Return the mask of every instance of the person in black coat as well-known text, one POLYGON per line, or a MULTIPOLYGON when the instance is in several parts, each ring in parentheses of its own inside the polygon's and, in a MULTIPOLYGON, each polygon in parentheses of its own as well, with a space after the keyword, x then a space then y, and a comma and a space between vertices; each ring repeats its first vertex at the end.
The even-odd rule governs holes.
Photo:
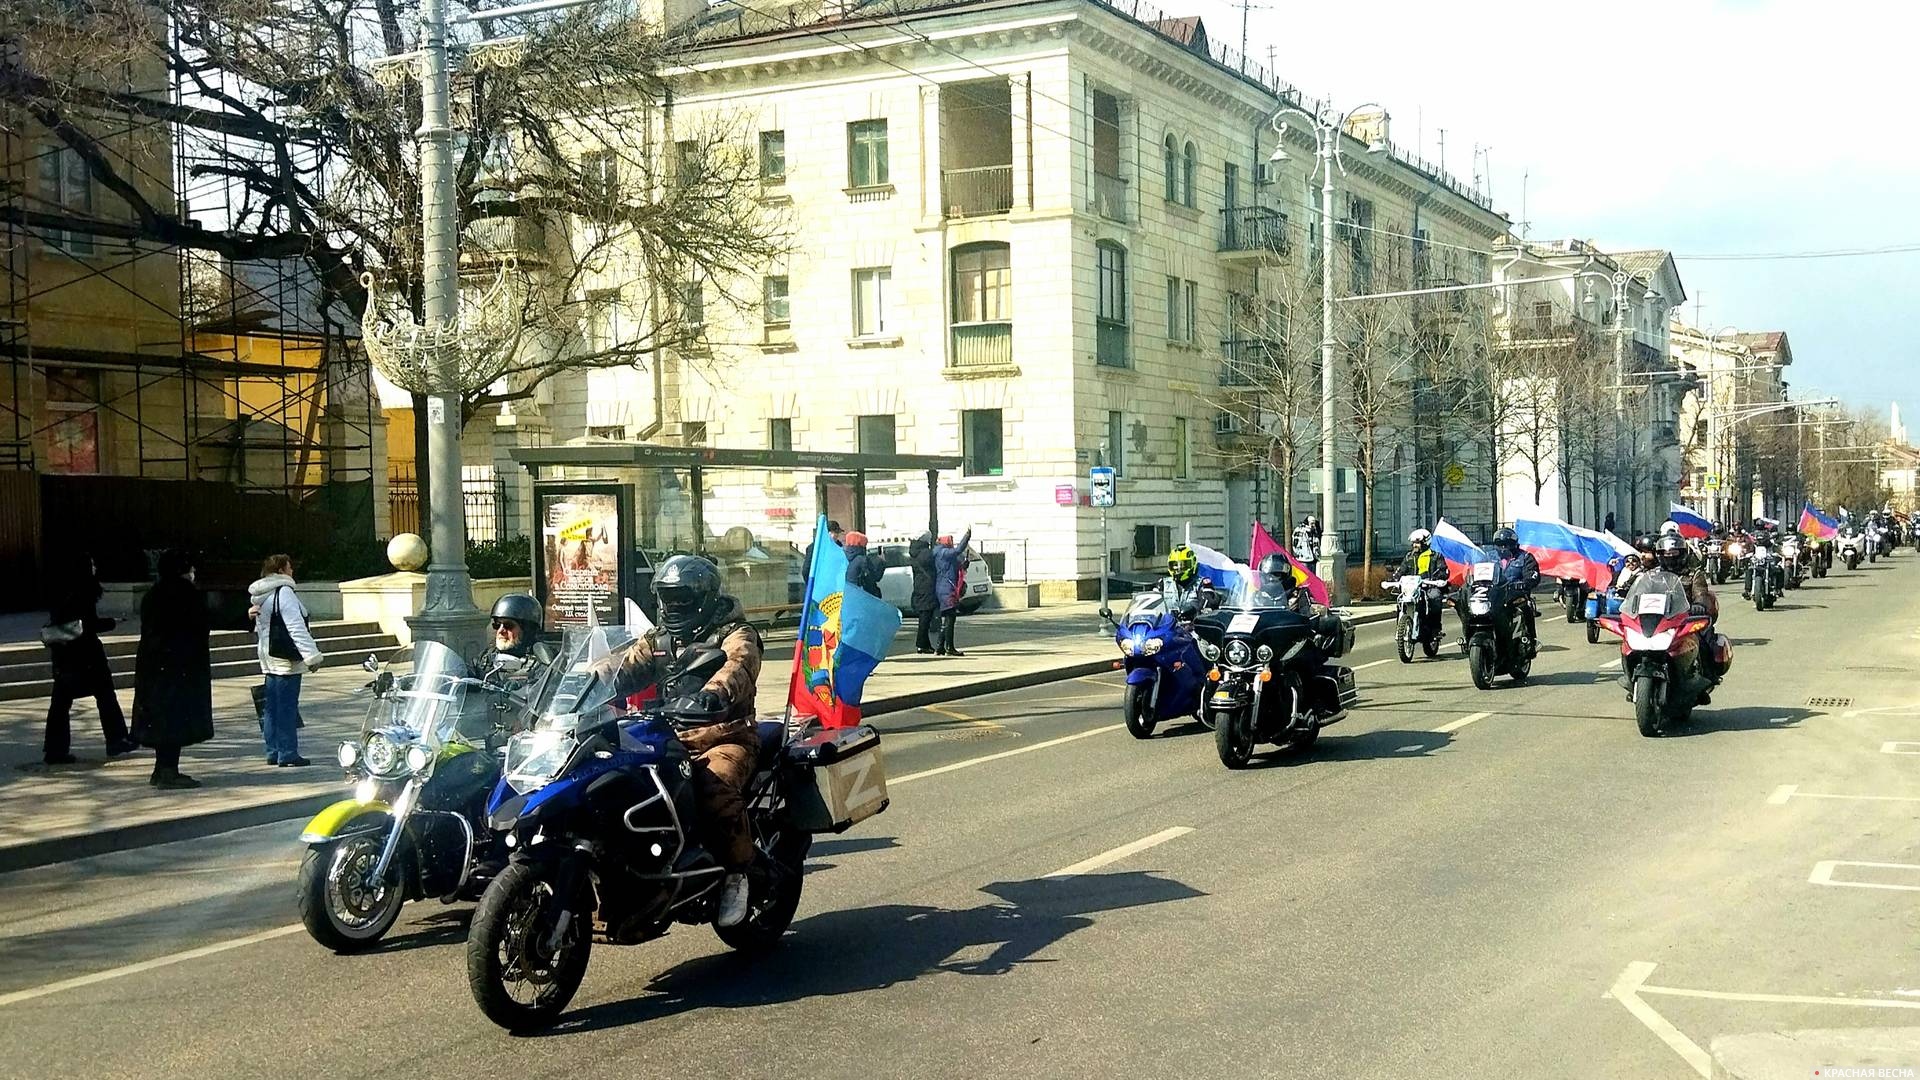
POLYGON ((933 549, 933 538, 930 533, 924 533, 909 542, 909 557, 913 583, 910 604, 918 620, 916 646, 919 654, 933 654, 936 650, 931 636, 939 617, 940 606, 936 596, 937 571, 933 549))
POLYGON ((129 739, 125 719, 114 689, 112 672, 99 634, 113 629, 115 621, 98 617, 95 609, 102 592, 92 558, 83 555, 54 585, 45 640, 49 653, 53 687, 42 754, 48 765, 71 764, 77 760, 71 752, 71 705, 80 698, 94 697, 109 758, 136 751, 138 745, 129 739))
POLYGON ((141 611, 141 637, 137 654, 132 734, 139 743, 156 749, 156 761, 150 783, 161 789, 199 788, 199 782, 179 772, 180 749, 213 738, 208 614, 203 597, 195 582, 195 566, 184 553, 169 552, 159 561, 159 579, 143 600, 141 611))

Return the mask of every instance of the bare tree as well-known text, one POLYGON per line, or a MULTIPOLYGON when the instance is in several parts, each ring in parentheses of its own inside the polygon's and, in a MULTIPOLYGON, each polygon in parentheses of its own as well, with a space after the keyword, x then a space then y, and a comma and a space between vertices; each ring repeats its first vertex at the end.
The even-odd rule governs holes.
POLYGON ((1319 276, 1292 272, 1276 255, 1259 293, 1235 296, 1220 334, 1223 349, 1221 386, 1204 397, 1241 434, 1220 439, 1213 454, 1228 471, 1270 469, 1277 473, 1276 515, 1282 524, 1292 524, 1294 485, 1305 463, 1317 460, 1320 444, 1320 348, 1317 319, 1295 322, 1295 312, 1319 312, 1319 276))

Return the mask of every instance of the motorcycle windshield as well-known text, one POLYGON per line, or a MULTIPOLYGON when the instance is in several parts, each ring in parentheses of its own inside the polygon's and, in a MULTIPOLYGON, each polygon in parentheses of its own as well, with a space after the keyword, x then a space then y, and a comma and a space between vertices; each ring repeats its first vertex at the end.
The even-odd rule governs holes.
POLYGON ((533 699, 531 727, 509 738, 503 772, 515 789, 525 791, 544 784, 558 775, 570 758, 584 731, 604 722, 617 707, 616 684, 621 654, 636 640, 634 634, 622 627, 576 627, 566 630, 557 659, 533 699))
POLYGON ((1264 589, 1244 575, 1235 580, 1234 586, 1222 603, 1223 608, 1246 611, 1288 608, 1291 593, 1278 588, 1264 589))
POLYGON ((1169 583, 1162 591, 1138 593, 1133 597, 1122 621, 1123 626, 1149 625, 1157 625, 1171 610, 1174 602, 1169 594, 1172 588, 1169 583))
POLYGON ((369 710, 363 738, 370 738, 375 731, 383 731, 390 735, 406 736, 435 748, 455 737, 466 698, 467 665, 453 650, 438 642, 417 642, 413 648, 414 657, 412 670, 396 677, 392 691, 369 710))
POLYGON ((1684 581, 1677 575, 1663 569, 1655 569, 1639 576, 1628 591, 1622 605, 1622 611, 1633 615, 1656 614, 1666 617, 1689 610, 1690 603, 1684 581), (1662 602, 1643 604, 1642 597, 1659 597, 1662 602))

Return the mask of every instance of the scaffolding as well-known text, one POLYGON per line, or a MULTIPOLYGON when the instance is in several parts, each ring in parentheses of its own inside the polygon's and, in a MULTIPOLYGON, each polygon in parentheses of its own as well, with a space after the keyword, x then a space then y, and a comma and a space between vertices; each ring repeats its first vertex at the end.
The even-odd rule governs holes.
MULTIPOLYGON (((215 482, 249 494, 277 494, 289 522, 311 509, 326 509, 340 526, 372 540, 385 470, 378 437, 381 413, 355 319, 325 292, 307 260, 291 257, 239 260, 150 240, 53 133, 33 122, 19 100, 0 98, 0 150, 5 162, 0 238, 5 254, 5 309, 0 314, 0 359, 8 375, 0 395, 0 470, 54 476, 104 476, 215 482)), ((203 66, 189 76, 159 62, 123 65, 119 83, 59 102, 62 111, 152 203, 206 229, 255 232, 288 226, 285 208, 256 205, 231 165, 290 152, 306 183, 325 185, 319 146, 272 146, 248 138, 221 102, 250 100, 225 72, 203 66), (134 97, 166 108, 134 108, 134 97)), ((0 37, 0 63, 24 68, 23 49, 0 37)))

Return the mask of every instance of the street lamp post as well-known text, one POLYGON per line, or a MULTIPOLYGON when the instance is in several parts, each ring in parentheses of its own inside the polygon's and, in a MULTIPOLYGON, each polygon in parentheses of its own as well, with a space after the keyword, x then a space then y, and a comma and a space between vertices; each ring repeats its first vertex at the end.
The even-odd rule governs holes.
MULTIPOLYGON (((1316 568, 1335 604, 1346 602, 1344 550, 1341 544, 1335 478, 1335 433, 1334 361, 1335 357, 1333 242, 1335 194, 1334 171, 1342 169, 1340 139, 1351 119, 1363 111, 1380 109, 1374 102, 1355 107, 1335 118, 1329 109, 1314 114, 1296 106, 1284 106, 1269 119, 1278 139, 1270 160, 1277 163, 1286 161, 1285 142, 1288 129, 1282 119, 1292 113, 1303 119, 1315 134, 1317 167, 1322 176, 1319 218, 1322 293, 1321 382, 1321 513, 1324 538, 1316 568)), ((1369 153, 1383 152, 1387 146, 1378 135, 1366 146, 1369 153)))

